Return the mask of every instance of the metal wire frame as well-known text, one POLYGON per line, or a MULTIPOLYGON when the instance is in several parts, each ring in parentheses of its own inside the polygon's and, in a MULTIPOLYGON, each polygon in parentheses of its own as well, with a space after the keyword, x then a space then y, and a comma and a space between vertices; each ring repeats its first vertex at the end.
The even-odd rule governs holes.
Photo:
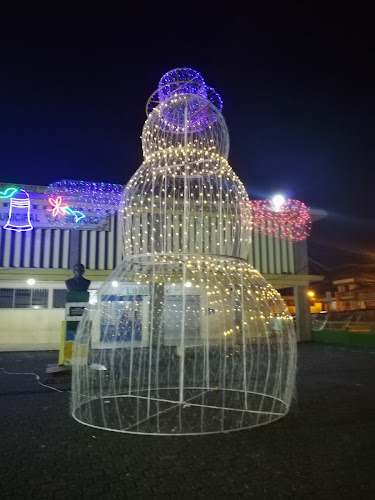
POLYGON ((75 345, 72 412, 75 418, 85 424, 119 432, 172 435, 227 432, 260 425, 274 421, 287 413, 292 398, 295 366, 295 348, 292 318, 278 293, 245 261, 224 256, 168 254, 152 256, 135 256, 126 258, 100 290, 97 305, 91 305, 84 318, 75 345))
MULTIPOLYGON (((200 89, 179 83, 147 117, 142 136, 145 161, 126 186, 121 209, 123 217, 123 260, 98 292, 98 304, 90 306, 78 330, 73 359, 72 413, 77 420, 88 425, 119 432, 171 435, 227 432, 266 424, 286 414, 290 405, 294 384, 296 349, 292 318, 277 292, 245 260, 249 249, 251 218, 242 214, 249 204, 245 189, 227 162, 229 137, 224 117, 200 89)), ((177 75, 191 75, 190 70, 177 75)))

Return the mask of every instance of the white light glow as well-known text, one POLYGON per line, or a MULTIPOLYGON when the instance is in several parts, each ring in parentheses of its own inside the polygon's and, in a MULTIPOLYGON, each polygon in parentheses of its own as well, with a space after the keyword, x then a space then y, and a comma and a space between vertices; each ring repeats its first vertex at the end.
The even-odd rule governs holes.
POLYGON ((188 280, 185 284, 185 286, 189 288, 190 287, 192 287, 192 283, 189 281, 188 280))
POLYGON ((27 284, 30 286, 34 285, 36 283, 35 279, 31 278, 30 277, 27 281, 27 284))
POLYGON ((96 305, 98 301, 97 298, 97 297, 98 296, 94 295, 90 297, 89 302, 92 305, 96 305))
POLYGON ((119 283, 116 281, 112 281, 112 286, 114 287, 118 287, 119 283))
POLYGON ((277 194, 272 198, 272 202, 276 210, 280 210, 281 206, 285 203, 286 200, 285 199, 281 194, 277 194))

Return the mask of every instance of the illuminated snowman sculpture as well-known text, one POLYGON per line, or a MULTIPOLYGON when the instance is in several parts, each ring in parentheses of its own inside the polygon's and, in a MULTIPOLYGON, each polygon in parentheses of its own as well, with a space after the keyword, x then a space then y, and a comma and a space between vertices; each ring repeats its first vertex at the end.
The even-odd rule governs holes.
POLYGON ((77 336, 73 376, 72 415, 84 424, 118 432, 169 435, 227 432, 267 424, 285 415, 289 411, 295 380, 296 344, 292 319, 281 297, 247 261, 250 245, 251 220, 247 193, 228 163, 229 141, 227 126, 221 113, 222 100, 194 69, 174 69, 162 77, 157 90, 147 103, 147 116, 142 135, 144 162, 126 186, 121 211, 123 218, 123 260, 99 290, 96 304, 92 304, 83 319, 77 336))

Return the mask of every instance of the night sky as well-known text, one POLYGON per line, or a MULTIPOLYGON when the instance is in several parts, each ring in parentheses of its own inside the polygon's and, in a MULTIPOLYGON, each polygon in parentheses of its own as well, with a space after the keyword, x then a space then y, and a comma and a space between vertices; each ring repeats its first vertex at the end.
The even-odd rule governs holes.
POLYGON ((231 139, 230 164, 244 183, 251 198, 269 198, 277 191, 328 212, 327 218, 314 224, 309 243, 310 259, 329 267, 352 262, 375 262, 374 183, 375 148, 374 103, 374 35, 370 1, 344 11, 341 3, 275 2, 250 3, 246 10, 220 11, 219 4, 212 4, 210 16, 193 4, 168 4, 174 15, 162 10, 160 2, 133 15, 128 3, 122 8, 114 1, 95 7, 92 3, 70 9, 62 4, 38 9, 34 4, 17 4, 16 11, 2 11, 0 23, 1 42, 0 115, 0 182, 47 185, 59 179, 66 179, 126 183, 142 162, 140 137, 145 117, 145 103, 164 73, 176 67, 188 66, 199 70, 207 83, 221 94, 231 139))

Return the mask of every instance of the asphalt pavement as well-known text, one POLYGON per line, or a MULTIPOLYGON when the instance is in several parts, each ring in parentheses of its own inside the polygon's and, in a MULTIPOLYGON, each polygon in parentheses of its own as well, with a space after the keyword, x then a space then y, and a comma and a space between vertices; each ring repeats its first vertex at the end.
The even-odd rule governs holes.
POLYGON ((322 345, 307 343, 299 345, 297 387, 292 409, 286 417, 268 426, 226 434, 188 437, 163 437, 130 435, 98 430, 79 424, 69 414, 69 382, 64 376, 45 379, 45 371, 48 364, 57 363, 57 352, 30 352, 0 353, 0 366, 9 372, 33 372, 63 392, 58 392, 38 384, 34 375, 8 375, 0 369, 0 499, 85 499, 204 498, 227 499, 234 498, 375 499, 375 350, 322 345))

